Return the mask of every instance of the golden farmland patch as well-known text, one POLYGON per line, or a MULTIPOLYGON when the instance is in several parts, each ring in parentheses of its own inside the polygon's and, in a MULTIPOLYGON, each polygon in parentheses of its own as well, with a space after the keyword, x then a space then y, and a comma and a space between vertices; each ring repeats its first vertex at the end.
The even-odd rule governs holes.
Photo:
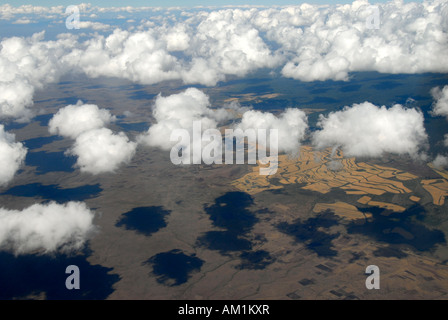
POLYGON ((427 179, 421 181, 422 187, 430 193, 433 199, 433 203, 440 206, 445 203, 445 199, 448 195, 448 172, 445 170, 438 169, 431 163, 429 163, 428 166, 441 176, 444 179, 427 179))
POLYGON ((444 198, 448 196, 448 181, 444 179, 430 179, 426 180, 421 180, 422 187, 430 193, 433 199, 433 203, 440 206, 444 204, 445 200, 446 199, 444 198))
POLYGON ((322 212, 327 210, 331 210, 335 214, 343 218, 350 220, 354 220, 368 218, 372 215, 369 213, 364 214, 360 211, 354 206, 344 202, 330 203, 332 204, 320 203, 316 204, 313 209, 313 212, 317 213, 322 212))

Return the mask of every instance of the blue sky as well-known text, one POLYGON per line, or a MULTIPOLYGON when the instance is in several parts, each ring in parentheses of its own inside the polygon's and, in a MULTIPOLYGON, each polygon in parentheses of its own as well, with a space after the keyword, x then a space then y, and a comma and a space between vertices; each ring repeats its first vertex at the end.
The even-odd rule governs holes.
MULTIPOLYGON (((30 4, 42 6, 54 6, 61 5, 65 6, 78 4, 82 2, 89 3, 95 6, 104 7, 113 7, 132 6, 139 7, 143 6, 166 7, 180 6, 185 7, 190 7, 202 5, 207 6, 238 5, 244 4, 255 5, 286 5, 306 3, 319 4, 346 3, 350 3, 353 1, 347 0, 340 0, 336 1, 326 0, 157 0, 153 1, 135 0, 126 1, 126 2, 115 0, 94 0, 90 1, 86 0, 77 2, 72 0, 54 0, 28 1, 14 0, 5 2, 15 6, 19 6, 25 4, 30 4)), ((370 3, 389 2, 384 0, 369 0, 370 3)), ((412 1, 406 0, 403 2, 410 2, 412 1)), ((422 2, 418 0, 416 2, 422 2)))

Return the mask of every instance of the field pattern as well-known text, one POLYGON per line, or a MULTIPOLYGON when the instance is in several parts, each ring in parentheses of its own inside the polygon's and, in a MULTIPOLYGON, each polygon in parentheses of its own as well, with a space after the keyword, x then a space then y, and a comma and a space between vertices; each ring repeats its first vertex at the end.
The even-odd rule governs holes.
POLYGON ((445 179, 429 179, 421 181, 422 187, 430 193, 433 199, 433 203, 440 206, 444 204, 445 199, 448 195, 448 172, 436 168, 431 164, 429 164, 429 168, 430 167, 441 176, 445 179))
POLYGON ((357 163, 354 158, 344 158, 341 150, 333 151, 329 149, 314 152, 310 146, 303 146, 298 159, 293 159, 286 155, 279 155, 278 171, 275 175, 263 176, 259 174, 259 167, 254 168, 252 172, 233 182, 234 186, 240 190, 253 195, 266 190, 280 189, 286 184, 304 184, 301 188, 326 194, 336 187, 344 190, 346 194, 365 195, 382 195, 386 193, 404 194, 413 192, 400 181, 418 179, 415 175, 396 169, 377 165, 373 165, 362 162, 357 163), (277 180, 278 184, 271 183, 277 180))

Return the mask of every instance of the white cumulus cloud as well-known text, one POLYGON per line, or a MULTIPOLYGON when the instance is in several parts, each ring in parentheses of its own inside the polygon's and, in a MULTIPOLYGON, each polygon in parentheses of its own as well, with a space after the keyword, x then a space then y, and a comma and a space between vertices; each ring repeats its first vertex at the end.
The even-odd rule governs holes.
POLYGON ((433 114, 436 115, 440 116, 444 116, 448 118, 448 85, 443 87, 443 89, 440 89, 440 87, 436 87, 431 90, 431 94, 435 101, 433 105, 433 114))
POLYGON ((86 131, 77 137, 73 146, 69 151, 69 153, 78 157, 76 164, 82 172, 87 172, 93 174, 98 174, 106 172, 113 172, 121 165, 125 163, 129 163, 135 153, 136 147, 136 143, 129 140, 127 136, 122 132, 116 134, 107 128, 100 128, 86 131))
POLYGON ((359 104, 355 104, 351 107, 345 107, 342 111, 332 112, 326 117, 321 115, 319 119, 318 124, 321 130, 314 132, 312 140, 315 146, 319 148, 332 147, 341 147, 346 156, 362 156, 377 157, 381 156, 385 153, 404 154, 408 154, 413 157, 423 156, 422 149, 426 146, 427 140, 427 135, 424 126, 424 121, 423 114, 415 109, 408 109, 400 105, 395 105, 388 109, 385 106, 379 107, 367 102, 359 104))
POLYGON ((47 204, 35 204, 22 210, 11 210, 0 208, 0 249, 10 251, 16 254, 21 254, 32 253, 39 251, 44 253, 65 252, 81 249, 85 242, 94 232, 96 228, 93 224, 94 214, 83 202, 69 202, 65 204, 59 204, 52 202, 47 204))
POLYGON ((209 129, 216 129, 219 122, 228 119, 232 114, 222 109, 211 109, 210 104, 209 97, 204 93, 198 89, 194 88, 188 88, 185 91, 165 97, 159 95, 156 99, 153 111, 153 115, 156 121, 148 130, 148 132, 141 138, 143 142, 151 146, 159 147, 165 150, 169 150, 176 142, 170 141, 170 136, 174 129, 184 129, 188 131, 191 137, 193 137, 193 125, 194 121, 201 121, 202 131, 209 129))
POLYGON ((59 110, 49 121, 49 132, 73 139, 76 139, 74 145, 68 150, 68 154, 78 156, 76 165, 83 172, 94 174, 98 174, 106 172, 114 172, 122 164, 129 163, 136 151, 137 144, 129 140, 125 133, 121 132, 116 134, 109 129, 104 127, 109 123, 115 121, 115 117, 107 109, 100 109, 97 105, 89 104, 83 104, 81 100, 75 105, 69 105, 59 110))
POLYGON ((308 127, 306 114, 299 109, 289 108, 282 112, 278 117, 271 113, 252 110, 247 111, 243 115, 240 123, 235 127, 243 130, 252 129, 265 129, 268 136, 266 141, 269 141, 270 134, 270 130, 277 130, 278 134, 278 150, 291 154, 298 154, 300 146, 300 142, 304 139, 306 131, 308 127))
POLYGON ((439 169, 443 169, 448 167, 448 157, 440 154, 437 154, 436 158, 432 161, 432 162, 435 167, 439 169))
POLYGON ((82 29, 86 29, 101 30, 106 30, 111 28, 111 26, 110 25, 98 22, 86 21, 80 21, 79 24, 79 28, 82 29))
POLYGON ((69 105, 59 110, 52 118, 49 123, 49 132, 52 134, 56 134, 74 139, 84 132, 89 130, 101 128, 116 120, 116 118, 107 110, 98 108, 98 106, 93 104, 85 104, 81 101, 78 101, 76 105, 69 105))
POLYGON ((0 186, 4 185, 10 181, 14 176, 17 171, 23 163, 27 152, 27 149, 19 142, 15 142, 15 135, 10 133, 6 132, 3 125, 0 125, 0 186))

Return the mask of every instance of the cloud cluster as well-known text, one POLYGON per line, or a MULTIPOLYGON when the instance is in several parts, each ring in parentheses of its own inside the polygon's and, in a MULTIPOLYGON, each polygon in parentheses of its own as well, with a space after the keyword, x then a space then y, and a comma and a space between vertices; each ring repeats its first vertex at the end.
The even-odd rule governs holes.
POLYGON ((189 88, 182 92, 164 97, 160 95, 156 98, 153 111, 153 115, 156 121, 139 140, 147 145, 160 148, 164 150, 169 150, 176 146, 182 150, 182 156, 189 155, 193 159, 201 159, 206 163, 212 163, 214 158, 209 152, 210 145, 220 144, 218 149, 223 147, 222 137, 224 133, 217 131, 219 125, 228 120, 234 120, 230 127, 236 135, 238 129, 247 133, 251 128, 257 139, 258 129, 265 129, 267 134, 265 141, 258 140, 258 146, 268 147, 271 140, 270 134, 272 129, 277 130, 278 144, 274 146, 278 151, 298 155, 300 143, 304 138, 308 127, 306 114, 299 109, 289 108, 278 116, 271 113, 251 110, 233 102, 219 109, 212 109, 207 95, 196 88, 189 88), (189 134, 179 142, 180 136, 176 134, 179 129, 189 134), (208 137, 212 132, 207 129, 215 129, 212 137, 208 137), (241 115, 241 119, 237 120, 239 114, 241 115), (214 137, 215 133, 219 136, 214 137))
POLYGON ((53 202, 46 204, 35 204, 22 210, 11 210, 0 208, 0 249, 10 251, 16 254, 21 254, 32 253, 39 251, 44 253, 63 252, 68 252, 82 248, 85 242, 95 232, 95 226, 93 225, 94 213, 83 202, 69 202, 65 204, 59 204, 53 202))
MULTIPOLYGON (((57 80, 60 75, 72 71, 83 72, 91 77, 105 76, 123 78, 143 84, 152 84, 168 80, 180 80, 187 84, 213 85, 229 76, 243 76, 261 69, 279 70, 283 76, 305 81, 326 80, 349 80, 349 72, 364 71, 375 71, 392 73, 448 72, 448 17, 448 1, 432 0, 419 3, 397 1, 372 5, 363 0, 358 0, 351 4, 337 5, 309 5, 263 8, 196 9, 175 15, 166 10, 143 8, 116 8, 108 11, 82 4, 81 11, 100 16, 107 12, 136 12, 140 10, 151 10, 151 20, 141 20, 139 25, 123 30, 122 26, 106 34, 91 33, 81 38, 68 33, 62 34, 54 41, 44 41, 42 33, 27 39, 15 37, 4 39, 1 43, 0 60, 0 72, 4 75, 0 80, 0 117, 30 118, 29 110, 35 90, 57 80), (378 29, 372 29, 367 22, 374 13, 378 9, 378 29)), ((19 12, 45 12, 39 7, 27 6, 16 8, 5 5, 0 7, 3 16, 19 12)), ((86 26, 102 29, 108 27, 95 21, 81 21, 86 26)), ((51 10, 56 14, 64 8, 56 7, 51 10)), ((112 20, 107 20, 113 30, 112 20)))
POLYGON ((268 142, 270 138, 270 130, 277 130, 278 134, 278 151, 293 154, 298 154, 300 146, 300 142, 304 139, 306 131, 308 127, 306 114, 301 110, 292 108, 288 108, 278 117, 271 113, 252 110, 245 112, 242 117, 241 122, 235 127, 243 130, 250 129, 265 129, 268 135, 267 140, 268 142))
POLYGON ((0 125, 0 186, 4 185, 10 181, 14 176, 17 171, 23 163, 27 152, 27 149, 19 142, 15 142, 15 136, 5 131, 3 125, 0 125))
POLYGON ((424 126, 424 121, 423 114, 415 109, 408 109, 400 105, 395 105, 388 109, 385 106, 379 107, 367 102, 359 104, 355 104, 351 107, 345 107, 342 111, 332 112, 326 117, 321 115, 318 122, 318 126, 321 130, 314 132, 312 139, 314 145, 319 148, 332 147, 340 147, 346 156, 360 156, 377 157, 381 156, 385 153, 390 153, 402 155, 407 154, 415 158, 423 156, 422 152, 426 145, 427 141, 427 135, 424 126))
POLYGON ((431 90, 431 94, 434 100, 435 100, 433 104, 433 109, 432 110, 434 115, 439 116, 444 116, 448 118, 448 85, 443 87, 443 89, 440 89, 440 87, 436 87, 431 90))
MULTIPOLYGON (((384 153, 391 153, 401 155, 407 154, 414 158, 426 158, 427 134, 424 127, 424 118, 421 112, 413 108, 407 108, 398 104, 389 108, 376 106, 368 102, 359 104, 355 104, 351 107, 345 107, 342 111, 332 112, 326 116, 321 115, 317 124, 319 129, 311 134, 312 143, 316 148, 340 147, 347 156, 381 157, 384 153)), ((140 139, 143 143, 169 151, 173 146, 178 145, 178 141, 171 141, 171 135, 177 129, 183 129, 187 131, 190 138, 189 145, 182 146, 185 153, 193 155, 194 150, 189 149, 191 145, 197 144, 203 147, 209 141, 202 141, 202 136, 194 133, 194 122, 201 121, 201 134, 208 129, 216 129, 221 122, 232 118, 232 113, 224 109, 211 109, 208 95, 195 88, 190 88, 182 92, 165 97, 159 95, 156 99, 153 114, 156 121, 140 139)), ((265 129, 268 135, 271 129, 278 129, 278 151, 294 155, 299 152, 301 141, 305 140, 308 127, 307 116, 301 109, 289 108, 277 115, 267 112, 244 109, 238 106, 232 106, 242 112, 241 120, 233 119, 234 123, 231 128, 244 130, 251 129, 265 129)))
POLYGON ((0 79, 0 118, 13 118, 22 121, 29 121, 33 114, 28 107, 33 106, 33 96, 36 89, 41 89, 46 85, 57 81, 62 74, 68 72, 68 67, 63 58, 74 44, 73 38, 69 36, 63 37, 56 41, 43 41, 44 36, 44 32, 40 32, 28 38, 15 37, 3 39, 0 43, 0 72, 2 76, 0 79))
MULTIPOLYGON (((55 15, 66 16, 66 6, 61 5, 48 7, 44 6, 37 6, 29 4, 25 5, 21 5, 16 7, 9 4, 0 5, 0 19, 4 19, 8 20, 17 15, 29 15, 33 14, 39 17, 46 17, 55 15)), ((129 6, 123 7, 102 7, 94 6, 89 3, 81 3, 76 5, 82 14, 96 15, 96 13, 122 12, 123 13, 147 12, 156 11, 169 11, 174 10, 177 8, 147 7, 133 7, 129 6)))
POLYGON ((273 52, 262 37, 258 28, 252 24, 251 20, 257 12, 256 10, 226 10, 214 11, 206 15, 200 20, 194 34, 191 34, 189 47, 185 51, 192 57, 192 61, 182 73, 182 79, 187 83, 199 83, 207 85, 213 85, 218 81, 224 79, 225 75, 232 75, 243 76, 252 71, 262 68, 275 68, 281 63, 282 59, 281 55, 273 52))
POLYGON ((109 123, 115 121, 115 117, 108 110, 98 108, 98 106, 90 104, 83 104, 81 100, 75 105, 69 105, 59 110, 52 118, 49 123, 49 133, 56 134, 76 140, 73 146, 67 153, 78 157, 76 165, 81 171, 96 174, 115 171, 121 164, 130 162, 135 153, 137 144, 129 140, 127 136, 122 132, 115 134, 109 129, 104 127, 109 123))
POLYGON ((4 4, 0 6, 0 14, 4 15, 5 16, 9 16, 17 14, 23 15, 24 14, 30 14, 51 13, 63 13, 65 8, 62 6, 45 7, 43 6, 23 5, 16 7, 13 6, 9 4, 4 4))
POLYGON ((348 80, 348 72, 361 71, 375 71, 392 73, 447 72, 446 64, 448 57, 442 53, 447 50, 447 32, 446 15, 448 11, 448 3, 441 1, 424 1, 423 3, 395 1, 373 6, 362 0, 345 5, 329 6, 312 6, 305 4, 299 7, 291 7, 266 13, 267 17, 258 20, 260 29, 265 31, 269 40, 278 41, 287 52, 288 60, 281 71, 284 76, 305 81, 324 80, 328 79, 339 80, 348 80), (373 28, 367 23, 375 13, 377 11, 378 29, 373 28))

